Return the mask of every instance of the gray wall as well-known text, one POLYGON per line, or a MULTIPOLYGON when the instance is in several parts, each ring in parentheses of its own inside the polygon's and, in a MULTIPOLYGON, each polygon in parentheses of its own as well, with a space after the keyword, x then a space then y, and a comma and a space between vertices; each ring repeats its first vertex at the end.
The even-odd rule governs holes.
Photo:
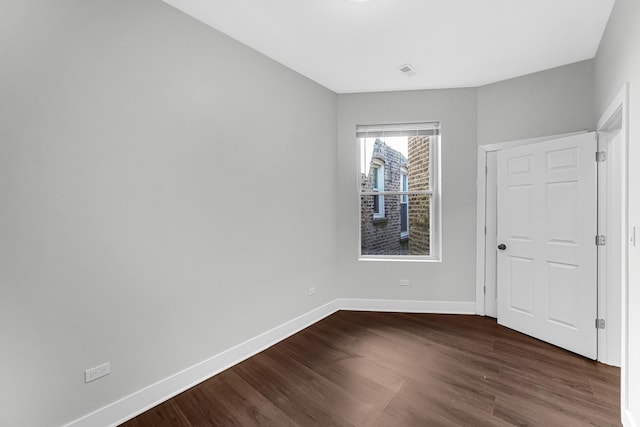
POLYGON ((472 89, 460 89, 338 95, 339 269, 341 296, 351 298, 396 299, 439 301, 475 301, 476 145, 596 128, 593 110, 593 61, 585 61, 472 89), (439 119, 442 123, 442 173, 443 263, 386 263, 357 261, 358 236, 357 227, 358 200, 354 197, 357 187, 355 125, 361 124, 404 122, 439 119), (410 279, 411 287, 399 287, 399 279, 410 279))
POLYGON ((478 88, 478 145, 558 134, 582 130, 594 130, 595 122, 593 115, 593 60, 588 60, 491 84, 478 88))
MULTIPOLYGON (((600 117, 626 82, 630 82, 629 141, 629 224, 640 227, 640 54, 640 3, 636 0, 617 0, 596 56, 595 71, 596 116, 600 117)), ((637 426, 640 421, 640 310, 640 246, 631 246, 629 250, 629 290, 628 299, 629 309, 628 349, 630 356, 628 361, 629 385, 629 408, 637 426)))
POLYGON ((99 408, 338 297, 451 301, 474 301, 476 144, 593 128, 590 61, 478 88, 343 95, 335 94, 158 1, 0 0, 0 337, 0 379, 10 387, 0 387, 0 425, 57 425, 99 408), (443 261, 439 263, 396 263, 358 262, 358 214, 355 124, 434 120, 442 122, 443 261), (83 383, 83 370, 107 361, 112 363, 112 375, 88 385, 83 383), (410 287, 398 287, 399 279, 410 279, 410 287), (314 297, 306 293, 311 285, 319 289, 314 297))
POLYGON ((57 426, 112 402, 336 298, 336 95, 157 0, 63 1, 23 0, 0 2, 0 366, 0 426, 57 426), (112 375, 84 385, 83 370, 107 361, 112 362, 112 375), (308 297, 308 287, 317 286, 318 294, 308 297))
POLYGON ((454 89, 448 90, 414 91, 338 95, 338 167, 339 275, 342 297, 374 299, 404 299, 438 301, 473 301, 475 297, 474 283, 475 247, 476 89, 454 89), (442 262, 426 263, 370 262, 357 260, 358 248, 358 223, 359 200, 356 196, 358 187, 356 124, 395 123, 393 122, 440 121, 442 128, 441 156, 442 160, 442 185, 443 237, 442 262), (400 279, 410 279, 409 287, 399 287, 400 279))

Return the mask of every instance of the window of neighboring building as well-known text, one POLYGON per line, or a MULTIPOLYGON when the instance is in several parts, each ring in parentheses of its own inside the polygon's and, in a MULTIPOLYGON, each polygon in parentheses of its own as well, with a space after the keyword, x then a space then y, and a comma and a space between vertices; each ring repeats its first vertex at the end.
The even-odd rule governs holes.
POLYGON ((440 227, 439 158, 440 128, 438 122, 403 124, 357 126, 356 135, 360 148, 360 259, 436 260, 440 260, 440 227))
MULTIPOLYGON (((384 192, 384 165, 379 163, 374 163, 372 166, 373 170, 372 174, 373 178, 373 185, 372 192, 384 192)), ((385 214, 385 208, 384 195, 373 195, 373 217, 377 219, 384 218, 385 214)))
POLYGON ((408 203, 409 199, 408 192, 409 189, 408 184, 408 172, 405 167, 404 170, 401 170, 401 190, 404 194, 401 195, 400 206, 400 234, 401 238, 408 238, 409 230, 408 223, 409 225, 409 218, 408 203))

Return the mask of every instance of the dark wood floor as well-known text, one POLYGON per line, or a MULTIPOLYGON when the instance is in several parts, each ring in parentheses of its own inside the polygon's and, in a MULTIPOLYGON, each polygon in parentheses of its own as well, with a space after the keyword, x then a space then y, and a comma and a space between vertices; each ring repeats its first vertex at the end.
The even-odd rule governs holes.
POLYGON ((263 352, 208 380, 124 424, 128 427, 199 426, 524 426, 619 426, 619 369, 597 363, 497 325, 493 319, 474 316, 380 313, 340 311, 263 352))

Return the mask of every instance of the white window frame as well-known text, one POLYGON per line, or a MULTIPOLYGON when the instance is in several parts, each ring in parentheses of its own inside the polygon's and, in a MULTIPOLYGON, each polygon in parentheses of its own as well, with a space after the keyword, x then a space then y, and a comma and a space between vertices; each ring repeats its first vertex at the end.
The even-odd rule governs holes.
POLYGON ((421 123, 404 123, 377 125, 356 125, 357 131, 365 128, 370 129, 389 129, 389 136, 393 135, 394 130, 410 129, 422 125, 430 126, 438 129, 437 135, 432 138, 429 145, 430 153, 430 190, 424 191, 398 191, 368 192, 363 192, 361 186, 361 158, 363 150, 362 143, 365 138, 356 137, 357 151, 358 155, 356 165, 357 176, 356 185, 357 192, 355 198, 358 204, 357 227, 358 231, 357 252, 359 261, 383 261, 416 262, 442 262, 442 218, 441 195, 441 164, 440 147, 442 140, 442 129, 439 122, 425 122, 421 123), (380 196, 389 195, 406 195, 425 194, 429 196, 431 209, 430 222, 430 256, 410 255, 362 255, 361 204, 361 196, 376 195, 380 196))
MULTIPOLYGON (((375 169, 375 175, 374 182, 377 182, 378 185, 373 188, 373 192, 380 193, 384 193, 385 171, 384 162, 374 159, 373 161, 374 165, 373 169, 375 169)), ((374 209, 373 218, 376 219, 381 219, 385 218, 385 207, 384 194, 379 195, 374 195, 374 197, 378 197, 378 213, 374 209)))
MULTIPOLYGON (((401 228, 400 237, 402 239, 406 239, 409 235, 409 213, 408 208, 409 198, 408 194, 403 194, 400 198, 400 204, 407 204, 407 216, 406 220, 407 224, 407 230, 403 232, 401 228)), ((402 192, 408 192, 408 171, 402 168, 401 173, 401 180, 400 187, 402 192)), ((401 221, 402 224, 402 218, 401 221)))

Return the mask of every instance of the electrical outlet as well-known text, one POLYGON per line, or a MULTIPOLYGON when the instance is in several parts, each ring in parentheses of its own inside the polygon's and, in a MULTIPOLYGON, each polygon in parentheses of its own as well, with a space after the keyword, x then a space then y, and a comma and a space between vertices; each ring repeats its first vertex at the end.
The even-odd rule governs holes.
POLYGON ((108 375, 110 372, 110 363, 108 362, 103 364, 96 367, 85 370, 85 383, 88 383, 104 376, 108 375))
POLYGON ((317 290, 316 287, 312 287, 308 289, 308 294, 311 295, 315 295, 317 290))
POLYGON ((410 281, 405 279, 401 279, 403 280, 400 280, 400 286, 408 286, 410 285, 410 281))

